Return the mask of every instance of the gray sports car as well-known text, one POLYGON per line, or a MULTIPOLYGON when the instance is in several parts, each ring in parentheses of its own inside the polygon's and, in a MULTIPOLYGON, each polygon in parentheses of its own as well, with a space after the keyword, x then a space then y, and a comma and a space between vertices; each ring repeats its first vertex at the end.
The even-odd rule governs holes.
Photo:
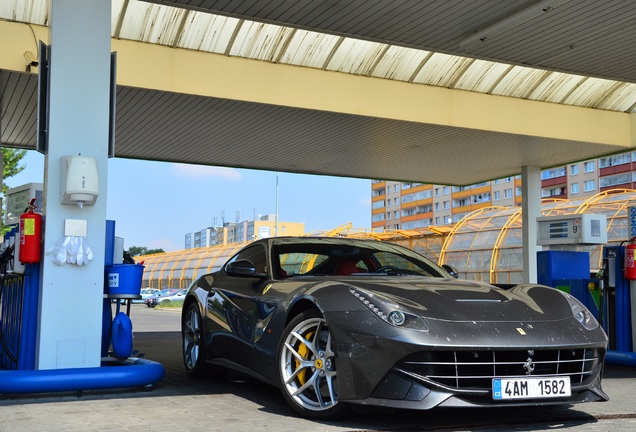
POLYGON ((285 400, 300 415, 316 419, 336 418, 352 403, 424 410, 435 407, 566 404, 609 400, 600 385, 607 338, 597 321, 579 301, 560 290, 540 285, 520 285, 506 290, 484 283, 456 279, 450 266, 441 267, 407 248, 377 241, 339 238, 283 237, 254 241, 235 254, 219 271, 196 278, 187 292, 182 314, 183 359, 187 373, 195 377, 234 369, 281 388, 285 400))

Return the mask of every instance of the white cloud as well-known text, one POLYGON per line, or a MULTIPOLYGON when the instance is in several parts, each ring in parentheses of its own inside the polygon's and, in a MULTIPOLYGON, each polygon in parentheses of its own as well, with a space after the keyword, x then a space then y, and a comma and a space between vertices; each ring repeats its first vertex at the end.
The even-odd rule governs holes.
POLYGON ((172 167, 173 172, 178 176, 194 179, 199 179, 209 177, 215 177, 233 181, 237 181, 241 179, 241 175, 240 171, 234 168, 210 166, 179 164, 173 164, 172 167))

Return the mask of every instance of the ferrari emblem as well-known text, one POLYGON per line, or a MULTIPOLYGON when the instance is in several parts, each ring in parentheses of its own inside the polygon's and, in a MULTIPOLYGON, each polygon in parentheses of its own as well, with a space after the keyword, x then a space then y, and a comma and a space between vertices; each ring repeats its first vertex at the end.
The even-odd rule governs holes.
POLYGON ((534 370, 535 369, 535 365, 531 357, 530 356, 524 364, 523 367, 525 369, 526 373, 526 375, 530 375, 534 370))
POLYGON ((519 333, 520 334, 525 336, 526 334, 526 332, 521 328, 516 328, 516 329, 519 333))

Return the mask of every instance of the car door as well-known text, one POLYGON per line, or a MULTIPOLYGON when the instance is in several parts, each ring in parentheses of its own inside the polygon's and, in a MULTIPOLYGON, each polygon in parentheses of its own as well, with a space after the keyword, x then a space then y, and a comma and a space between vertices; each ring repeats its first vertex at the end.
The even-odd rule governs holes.
POLYGON ((215 275, 206 306, 208 318, 217 323, 217 330, 211 334, 215 355, 253 369, 254 359, 253 345, 260 337, 260 332, 263 328, 263 322, 269 319, 273 308, 262 302, 259 295, 262 289, 269 281, 271 277, 234 276, 227 273, 226 268, 230 263, 241 260, 246 260, 252 263, 257 272, 263 275, 269 275, 268 263, 266 250, 264 245, 259 243, 246 248, 230 259, 222 269, 215 275))

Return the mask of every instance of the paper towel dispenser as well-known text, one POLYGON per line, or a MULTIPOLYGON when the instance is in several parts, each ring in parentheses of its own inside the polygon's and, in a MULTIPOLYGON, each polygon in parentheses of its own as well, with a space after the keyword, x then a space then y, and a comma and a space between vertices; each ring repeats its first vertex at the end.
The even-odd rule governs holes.
POLYGON ((79 156, 66 156, 62 157, 61 204, 74 204, 83 207, 83 205, 94 205, 99 193, 99 188, 97 162, 95 158, 77 155, 79 156))

